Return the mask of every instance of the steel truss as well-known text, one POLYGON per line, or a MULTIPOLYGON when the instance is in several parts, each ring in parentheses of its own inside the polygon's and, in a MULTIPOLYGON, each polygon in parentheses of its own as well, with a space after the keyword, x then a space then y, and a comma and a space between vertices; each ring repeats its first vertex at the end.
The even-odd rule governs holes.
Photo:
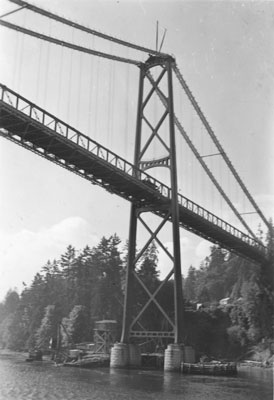
MULTIPOLYGON (((148 174, 146 170, 153 167, 170 167, 170 156, 150 161, 139 161, 140 169, 135 166, 82 133, 13 91, 0 84, 0 135, 37 154, 73 172, 110 192, 114 193, 135 204, 140 212, 143 208, 163 218, 172 219, 167 205, 171 204, 171 188, 148 174)), ((180 226, 206 239, 253 261, 261 263, 266 260, 266 249, 258 240, 254 239, 184 196, 178 194, 178 201, 180 217, 180 226)))
POLYGON ((176 153, 175 144, 175 131, 173 101, 172 68, 174 61, 173 57, 160 57, 150 56, 146 63, 140 65, 139 95, 138 102, 134 166, 138 176, 138 170, 152 168, 160 166, 168 168, 170 172, 171 202, 167 204, 164 216, 156 206, 140 207, 133 203, 131 207, 129 238, 128 259, 122 335, 121 342, 128 343, 131 338, 145 337, 150 338, 173 338, 175 343, 183 343, 183 302, 181 268, 180 241, 179 226, 180 228, 178 199, 176 153), (153 240, 156 241, 172 261, 173 267, 165 279, 152 294, 136 272, 137 263, 153 240), (161 332, 149 331, 144 327, 142 331, 137 330, 137 324, 141 325, 140 320, 146 310, 153 302, 166 321, 168 328, 161 332), (167 106, 160 117, 157 116, 158 121, 153 125, 145 114, 145 109, 151 100, 166 77, 166 96, 167 106), (174 277, 174 318, 168 315, 156 299, 158 293, 172 276, 174 277), (155 139, 159 140, 167 152, 167 156, 158 160, 144 161, 144 155, 155 139), (133 316, 134 302, 134 288, 135 278, 149 297, 137 315, 133 316), (159 238, 158 234, 168 221, 172 222, 173 255, 169 252, 159 238), (149 239, 136 256, 136 241, 138 224, 143 225, 149 234, 149 239), (152 230, 142 217, 143 212, 151 212, 158 213, 163 218, 156 230, 152 230), (169 138, 169 144, 161 137, 160 128, 165 120, 168 120, 169 138), (158 66, 156 73, 160 73, 152 84, 149 78, 151 69, 158 66), (143 122, 150 128, 151 133, 144 138, 143 128, 143 122), (145 94, 145 81, 149 83, 150 90, 145 94))

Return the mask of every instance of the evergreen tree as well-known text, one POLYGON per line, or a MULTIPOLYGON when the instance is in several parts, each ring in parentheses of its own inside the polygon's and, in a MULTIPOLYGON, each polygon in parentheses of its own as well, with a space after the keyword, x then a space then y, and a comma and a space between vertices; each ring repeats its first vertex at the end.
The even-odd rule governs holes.
POLYGON ((81 343, 82 342, 91 340, 92 336, 90 328, 90 318, 87 311, 85 307, 80 305, 75 305, 70 313, 68 318, 63 318, 62 324, 65 328, 68 335, 63 334, 63 338, 68 346, 68 340, 72 342, 71 344, 81 343))
POLYGON ((120 320, 122 313, 122 292, 121 285, 122 263, 120 252, 118 247, 121 241, 117 235, 113 235, 108 238, 103 237, 98 245, 93 250, 93 266, 96 272, 95 276, 96 280, 96 284, 92 301, 93 315, 98 317, 101 319, 111 319, 120 320))
POLYGON ((5 297, 4 304, 4 313, 7 315, 15 312, 18 307, 20 303, 20 298, 17 292, 18 291, 10 290, 9 290, 5 297))
POLYGON ((154 240, 149 247, 145 250, 141 258, 137 272, 138 276, 142 279, 148 289, 152 292, 158 287, 159 283, 159 271, 157 270, 158 264, 158 252, 157 247, 154 240))
POLYGON ((185 280, 184 281, 184 298, 189 301, 189 300, 194 301, 196 298, 196 269, 192 266, 190 266, 188 272, 188 274, 185 280))
POLYGON ((56 311, 56 307, 53 305, 49 305, 45 308, 45 312, 43 320, 42 318, 41 324, 36 333, 36 345, 38 348, 47 349, 50 347, 50 343, 52 342, 56 342, 57 338, 57 332, 59 320, 59 317, 56 311))
MULTIPOLYGON (((150 293, 153 294, 160 284, 158 266, 158 250, 154 240, 145 250, 140 258, 138 265, 136 273, 141 281, 150 293)), ((154 302, 150 302, 149 306, 146 309, 141 318, 140 322, 142 326, 149 330, 160 330, 161 325, 164 317, 154 302)), ((135 281, 135 286, 134 290, 135 296, 135 315, 144 307, 146 303, 149 299, 149 295, 144 288, 139 282, 135 281)), ((157 297, 157 298, 158 303, 160 304, 161 291, 157 297)))

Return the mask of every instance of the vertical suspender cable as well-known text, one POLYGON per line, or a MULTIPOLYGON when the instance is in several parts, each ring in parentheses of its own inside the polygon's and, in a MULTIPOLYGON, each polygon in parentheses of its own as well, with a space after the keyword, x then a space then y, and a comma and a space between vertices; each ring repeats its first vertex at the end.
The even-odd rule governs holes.
MULTIPOLYGON (((24 52, 26 36, 24 35, 22 35, 21 45, 19 61, 18 65, 19 65, 18 81, 17 85, 19 93, 21 90, 21 82, 23 81, 22 76, 23 71, 24 67, 24 52), (23 69, 22 67, 23 65, 23 69)), ((22 10, 23 16, 22 20, 24 28, 26 25, 26 11, 24 10, 22 10)))
MULTIPOLYGON (((109 71, 108 77, 109 81, 107 84, 108 88, 109 88, 108 97, 108 103, 107 122, 107 139, 108 147, 112 148, 111 143, 111 109, 112 105, 113 87, 112 73, 113 63, 108 61, 109 71)), ((111 48, 110 50, 112 55, 112 50, 113 44, 111 44, 111 48)), ((105 89, 106 92, 106 86, 104 89, 105 89)))
POLYGON ((46 58, 45 62, 44 77, 43 82, 44 80, 43 95, 43 104, 46 109, 47 105, 46 103, 48 90, 47 84, 48 80, 49 60, 49 51, 50 43, 47 43, 46 45, 46 49, 45 58, 46 58))
POLYGON ((40 89, 41 77, 41 70, 42 58, 43 42, 38 41, 39 50, 38 63, 38 70, 36 84, 36 93, 35 97, 37 100, 35 101, 38 101, 40 89))
POLYGON ((78 92, 76 110, 76 123, 77 129, 80 129, 79 124, 80 109, 81 109, 80 105, 81 101, 81 97, 82 79, 83 72, 82 67, 82 60, 83 54, 81 53, 80 52, 79 57, 80 57, 78 73, 78 92))
POLYGON ((98 128, 98 105, 99 97, 100 81, 99 83, 100 77, 99 71, 100 67, 100 58, 98 57, 97 67, 96 74, 96 84, 95 97, 95 101, 94 120, 94 136, 96 140, 98 133, 99 135, 98 128))
POLYGON ((188 86, 181 73, 176 65, 174 65, 173 68, 179 82, 186 93, 198 115, 215 145, 221 154, 232 173, 234 177, 237 181, 243 191, 258 214, 264 222, 267 227, 269 227, 269 223, 268 221, 258 206, 241 179, 233 165, 218 140, 207 120, 203 113, 194 96, 190 90, 188 86))
POLYGON ((24 63, 24 47, 25 35, 21 35, 21 40, 19 52, 18 61, 17 65, 21 67, 18 68, 18 71, 16 87, 19 93, 21 90, 22 74, 24 63))
MULTIPOLYGON (((68 85, 68 89, 67 106, 67 119, 71 125, 70 110, 70 103, 71 93, 72 75, 72 50, 70 50, 69 65, 69 70, 68 85)), ((72 30, 72 43, 74 40, 74 30, 72 30)))
POLYGON ((17 72, 19 68, 19 64, 20 65, 18 61, 19 53, 20 49, 19 48, 19 44, 22 35, 18 35, 20 34, 17 32, 15 32, 15 40, 16 42, 14 50, 15 52, 15 61, 13 64, 12 82, 13 88, 16 92, 16 87, 17 81, 16 83, 17 72))
MULTIPOLYGON (((251 235, 256 239, 257 239, 256 235, 253 232, 243 219, 233 204, 220 185, 211 171, 207 166, 196 147, 190 139, 188 135, 176 116, 174 114, 174 121, 180 133, 181 133, 197 159, 202 165, 207 174, 210 178, 214 184, 235 214, 251 235)), ((158 87, 156 90, 163 104, 167 107, 167 100, 165 96, 158 87)), ((153 78, 150 73, 146 75, 151 82, 154 83, 153 78)))
POLYGON ((129 71, 129 66, 127 63, 126 67, 126 71, 125 90, 125 107, 124 130, 124 136, 125 136, 123 141, 124 143, 124 155, 126 159, 129 159, 128 148, 128 139, 129 129, 128 124, 129 118, 128 113, 129 115, 129 103, 130 99, 129 92, 130 94, 130 89, 129 84, 130 86, 129 71))
MULTIPOLYGON (((49 85, 49 77, 50 59, 50 43, 48 43, 46 49, 46 60, 45 79, 44 81, 45 85, 44 100, 44 104, 46 108, 47 101, 47 97, 49 85)), ((50 21, 50 33, 51 35, 51 31, 52 25, 51 27, 52 21, 50 21)))
MULTIPOLYGON (((95 58, 90 56, 89 59, 90 59, 89 70, 89 75, 90 77, 88 87, 89 94, 88 97, 88 122, 87 133, 89 137, 92 137, 93 136, 93 132, 91 124, 91 117, 93 117, 92 110, 93 110, 92 103, 93 93, 94 83, 93 85, 94 79, 94 66, 93 61, 94 59, 95 58)), ((92 36, 92 48, 94 48, 94 36, 92 36)))
MULTIPOLYGON (((115 104, 116 106, 115 97, 116 92, 115 87, 115 78, 116 64, 112 62, 113 66, 112 75, 112 94, 111 111, 111 140, 113 140, 114 126, 116 112, 115 114, 115 104)), ((119 103, 120 105, 120 102, 119 103)))
POLYGON ((64 50, 62 46, 61 51, 61 61, 59 67, 59 76, 58 81, 59 79, 58 85, 57 102, 57 114, 59 117, 60 113, 60 101, 63 97, 62 95, 61 97, 62 87, 63 67, 63 64, 64 50))

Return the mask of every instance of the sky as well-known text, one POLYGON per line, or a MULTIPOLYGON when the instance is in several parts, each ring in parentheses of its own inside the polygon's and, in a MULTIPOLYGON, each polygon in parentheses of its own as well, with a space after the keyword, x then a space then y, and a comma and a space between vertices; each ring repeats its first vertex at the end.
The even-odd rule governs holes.
MULTIPOLYGON (((274 191, 273 179, 274 153, 273 133, 274 79, 273 67, 274 55, 274 2, 228 1, 213 1, 103 0, 32 0, 34 4, 105 33, 154 49, 156 40, 156 21, 159 21, 159 37, 167 30, 162 50, 175 56, 177 64, 233 164, 267 218, 273 217, 274 191)), ((124 243, 128 238, 130 204, 125 201, 5 139, 0 136, 0 302, 10 288, 22 289, 22 282, 29 284, 35 275, 48 260, 58 259, 70 243, 78 250, 96 245, 102 237, 117 233, 124 243)), ((125 67, 80 57, 78 61, 63 49, 53 49, 35 39, 29 40, 0 26, 0 81, 76 127, 130 160, 133 153, 138 74, 132 67, 125 67)), ((105 44, 97 39, 91 39, 64 31, 55 24, 50 25, 35 14, 22 11, 7 19, 38 31, 48 31, 54 37, 69 37, 78 44, 90 42, 96 48, 118 54, 122 54, 117 45, 105 44)), ((181 229, 182 272, 185 276, 191 264, 197 267, 209 252, 210 243, 181 229)), ((187 195, 196 179, 189 170, 189 164, 182 164, 182 193, 187 195)), ((197 183, 198 188, 193 199, 199 204, 205 200, 203 181, 197 183)), ((169 270, 166 256, 159 252, 159 266, 162 276, 169 270)), ((17 7, 6 0, 0 0, 0 15, 17 7)), ((162 239, 166 247, 171 248, 172 237, 166 231, 162 239)), ((123 55, 146 59, 146 54, 138 54, 125 50, 123 55)), ((187 161, 187 154, 185 149, 182 158, 187 161)), ((213 201, 212 208, 221 211, 213 201)))

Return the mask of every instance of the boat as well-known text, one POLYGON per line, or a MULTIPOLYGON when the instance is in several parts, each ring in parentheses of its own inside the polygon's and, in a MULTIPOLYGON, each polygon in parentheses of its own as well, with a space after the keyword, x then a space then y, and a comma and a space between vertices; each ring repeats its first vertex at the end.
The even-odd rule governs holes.
POLYGON ((27 359, 26 358, 26 362, 41 361, 43 360, 43 356, 42 351, 38 349, 39 350, 34 350, 29 352, 29 355, 27 359))
POLYGON ((237 374, 237 364, 233 362, 226 362, 228 363, 220 362, 211 362, 205 363, 199 362, 201 363, 182 363, 181 366, 181 372, 185 374, 205 375, 224 376, 236 376, 237 374))

